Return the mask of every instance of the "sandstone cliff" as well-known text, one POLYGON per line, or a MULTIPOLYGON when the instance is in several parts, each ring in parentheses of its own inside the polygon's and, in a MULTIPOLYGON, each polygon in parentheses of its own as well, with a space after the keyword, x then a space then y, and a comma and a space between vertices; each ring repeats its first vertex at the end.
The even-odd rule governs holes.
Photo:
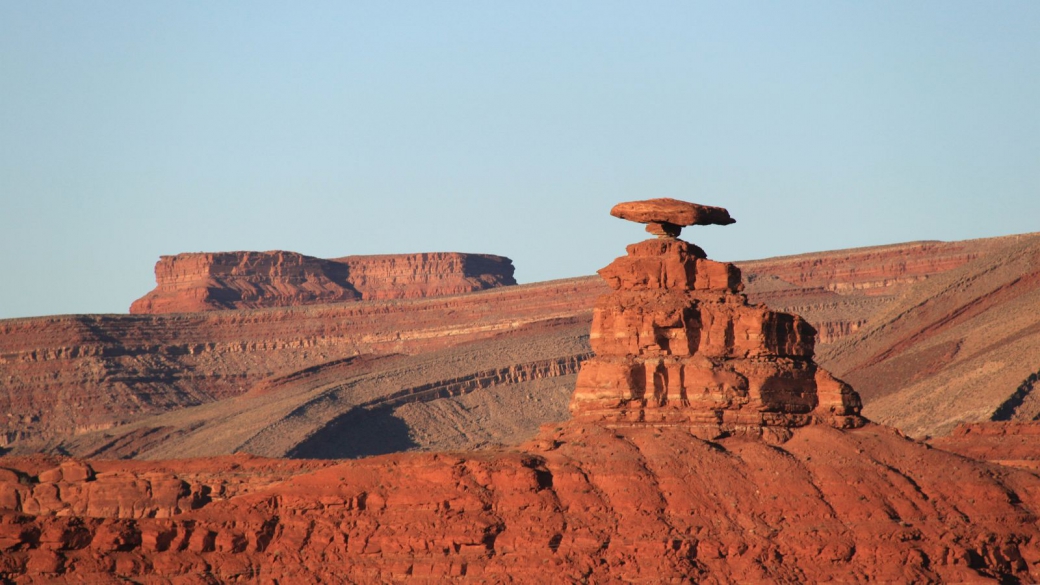
POLYGON ((155 268, 157 287, 131 305, 129 312, 150 314, 291 306, 348 301, 417 298, 458 294, 515 284, 512 262, 507 258, 482 254, 434 253, 347 257, 327 260, 284 251, 262 252, 190 253, 161 257, 155 268))
POLYGON ((508 258, 485 254, 435 253, 349 256, 332 260, 347 267, 348 281, 361 295, 363 300, 408 299, 461 294, 516 284, 512 262, 508 258))
POLYGON ((786 429, 822 421, 840 426, 860 426, 860 399, 853 390, 813 363, 815 330, 799 317, 748 304, 742 290, 740 271, 734 265, 709 261, 698 247, 669 236, 630 245, 627 254, 599 272, 615 291, 597 299, 590 338, 595 356, 581 368, 571 406, 575 420, 619 425, 630 424, 681 425, 708 439, 732 432, 785 436, 786 429))

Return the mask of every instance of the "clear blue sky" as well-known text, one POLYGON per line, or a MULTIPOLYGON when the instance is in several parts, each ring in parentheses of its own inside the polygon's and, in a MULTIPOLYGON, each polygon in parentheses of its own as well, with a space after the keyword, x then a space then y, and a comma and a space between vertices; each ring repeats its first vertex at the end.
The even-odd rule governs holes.
POLYGON ((153 265, 160 255, 196 251, 286 249, 317 256, 428 251, 489 252, 513 257, 521 283, 591 274, 645 235, 640 227, 606 215, 612 203, 668 196, 729 208, 738 224, 685 231, 716 259, 733 260, 922 239, 961 239, 1040 231, 1040 1, 816 2, 89 2, 3 2, 0 18, 0 318, 63 313, 121 312, 153 286, 153 265))

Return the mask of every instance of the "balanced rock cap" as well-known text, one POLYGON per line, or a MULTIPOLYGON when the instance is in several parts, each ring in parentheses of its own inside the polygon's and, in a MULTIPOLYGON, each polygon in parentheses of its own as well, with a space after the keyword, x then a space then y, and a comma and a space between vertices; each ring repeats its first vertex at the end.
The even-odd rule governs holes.
POLYGON ((611 208, 611 215, 623 219, 639 223, 668 223, 681 227, 696 225, 728 225, 736 222, 725 208, 708 206, 667 198, 659 198, 646 200, 620 203, 611 208))
POLYGON ((634 222, 648 224, 646 231, 663 238, 675 238, 680 234, 682 227, 694 225, 728 225, 736 222, 725 208, 708 206, 667 198, 659 198, 646 200, 620 203, 612 208, 610 214, 616 217, 634 222))

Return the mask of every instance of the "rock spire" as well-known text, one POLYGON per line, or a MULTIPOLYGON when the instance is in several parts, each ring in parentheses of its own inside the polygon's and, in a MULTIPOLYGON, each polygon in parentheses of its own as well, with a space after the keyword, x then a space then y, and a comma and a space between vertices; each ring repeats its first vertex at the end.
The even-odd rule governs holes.
POLYGON ((725 209, 666 199, 619 203, 610 214, 637 222, 663 226, 663 236, 627 246, 628 253, 598 272, 614 290, 597 299, 590 338, 595 357, 582 365, 571 404, 572 415, 577 419, 609 425, 685 425, 700 436, 716 437, 728 433, 743 433, 785 439, 788 428, 823 422, 844 428, 862 426, 860 398, 852 388, 815 364, 813 357, 816 330, 799 316, 773 311, 762 305, 750 305, 742 292, 741 272, 733 264, 710 261, 699 247, 675 237, 682 226, 734 223, 725 209))

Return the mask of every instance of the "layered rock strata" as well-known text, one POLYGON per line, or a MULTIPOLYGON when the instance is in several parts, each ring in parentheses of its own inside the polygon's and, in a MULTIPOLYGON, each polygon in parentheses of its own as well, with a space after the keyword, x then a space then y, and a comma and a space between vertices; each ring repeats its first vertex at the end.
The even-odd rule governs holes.
POLYGON ((44 457, 0 458, 0 581, 25 583, 400 582, 552 582, 597 583, 1036 582, 1040 576, 1040 478, 1034 473, 959 456, 910 440, 894 430, 860 420, 855 393, 812 364, 812 329, 794 317, 748 304, 739 290, 739 272, 730 265, 708 261, 694 245, 669 238, 635 245, 602 274, 615 289, 596 306, 593 347, 600 353, 582 372, 572 421, 544 429, 540 437, 516 450, 477 453, 401 454, 344 462, 270 460, 241 456, 172 462, 82 461, 44 457), (752 415, 746 429, 789 429, 788 441, 776 446, 742 433, 721 433, 709 440, 696 437, 696 417, 711 412, 716 431, 740 430, 731 416, 752 415))
MULTIPOLYGON (((0 450, 42 439, 50 444, 135 417, 238 396, 266 378, 288 374, 363 353, 422 353, 495 335, 534 322, 564 319, 589 326, 594 299, 611 290, 602 278, 593 276, 543 283, 505 287, 459 296, 404 300, 368 301, 265 309, 153 315, 75 315, 0 320, 0 450)), ((816 253, 735 263, 742 273, 749 301, 804 317, 816 330, 815 360, 859 389, 868 407, 880 390, 907 386, 934 391, 934 404, 907 408, 908 398, 893 396, 886 411, 866 414, 910 432, 937 435, 961 420, 986 420, 1040 366, 1034 358, 1037 332, 1035 263, 1016 249, 1040 245, 1040 233, 956 242, 920 242, 816 253), (880 320, 875 332, 867 320, 886 315, 910 322, 922 317, 920 332, 880 320), (978 407, 964 408, 949 400, 949 395, 969 400, 987 397, 978 407), (842 340, 863 335, 869 343, 835 351, 842 340), (942 422, 942 426, 908 424, 923 412, 942 422), (860 371, 858 367, 875 356, 885 356, 879 363, 860 371), (936 303, 947 290, 962 301, 936 303), (928 336, 950 328, 932 344, 928 336), (1013 303, 1007 298, 1022 291, 1013 303)), ((1040 412, 1031 408, 1035 397, 1026 396, 1015 414, 1040 412)), ((571 382, 562 401, 570 401, 571 382)))
POLYGON ((825 354, 828 365, 863 391, 869 418, 896 426, 908 434, 920 437, 947 434, 959 423, 990 419, 1028 421, 1040 417, 1040 394, 1035 392, 1040 369, 1040 240, 1035 237, 1014 238, 1001 250, 913 287, 885 310, 877 314, 856 335, 830 347, 825 354))
POLYGON ((512 262, 509 258, 487 254, 443 253, 418 253, 414 254, 400 254, 349 256, 331 260, 347 267, 349 284, 366 300, 377 300, 423 298, 461 294, 516 284, 512 262))
MULTIPOLYGON (((597 299, 589 342, 596 357, 583 364, 570 407, 575 419, 610 424, 686 425, 700 433, 715 436, 730 432, 762 433, 767 428, 782 429, 823 421, 845 428, 862 425, 859 396, 850 387, 813 363, 815 329, 800 317, 773 311, 762 305, 750 305, 742 291, 740 270, 732 264, 710 261, 698 246, 667 235, 628 246, 628 254, 598 272, 614 291, 597 299)), ((733 221, 724 209, 715 215, 733 221)), ((638 202, 621 205, 639 208, 638 202)))
POLYGON ((927 441, 932 446, 970 458, 1040 472, 1040 422, 985 422, 981 423, 961 423, 948 435, 927 441))
MULTIPOLYGON (((39 441, 54 445, 55 440, 117 425, 140 416, 173 411, 189 406, 235 398, 267 378, 284 376, 360 355, 421 354, 507 334, 526 327, 561 322, 588 323, 592 302, 602 289, 589 287, 586 278, 512 286, 449 297, 373 301, 249 310, 143 315, 82 315, 0 320, 0 450, 39 441)), ((456 367, 449 360, 444 367, 456 367)))
POLYGON ((792 439, 779 446, 735 435, 706 443, 678 427, 627 427, 612 429, 573 422, 516 452, 393 455, 346 462, 300 462, 237 457, 167 462, 0 460, 0 583, 258 583, 543 582, 580 583, 804 583, 827 582, 932 583, 1025 583, 1040 580, 1040 479, 1033 473, 976 461, 922 445, 876 424, 849 431, 816 424, 794 429, 792 439))
POLYGON ((292 306, 360 300, 420 298, 459 294, 516 284, 512 262, 508 258, 486 254, 430 253, 346 257, 328 260, 285 251, 265 252, 188 253, 161 257, 154 268, 158 287, 131 305, 130 312, 150 314, 292 306))

